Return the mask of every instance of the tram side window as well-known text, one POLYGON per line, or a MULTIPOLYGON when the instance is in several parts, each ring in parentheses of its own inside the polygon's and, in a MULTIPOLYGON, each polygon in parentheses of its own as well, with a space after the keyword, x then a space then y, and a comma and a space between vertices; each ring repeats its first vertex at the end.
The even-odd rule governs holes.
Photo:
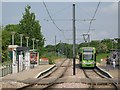
POLYGON ((93 60, 93 54, 84 54, 83 57, 84 60, 93 60))

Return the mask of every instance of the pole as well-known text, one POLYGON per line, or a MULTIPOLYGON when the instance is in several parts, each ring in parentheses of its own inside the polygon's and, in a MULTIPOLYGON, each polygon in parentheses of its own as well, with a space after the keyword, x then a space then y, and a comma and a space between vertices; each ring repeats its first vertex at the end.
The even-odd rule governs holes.
POLYGON ((88 46, 90 46, 90 34, 88 34, 88 46))
POLYGON ((55 36, 55 55, 56 53, 56 34, 55 36))
POLYGON ((14 35, 12 35, 12 45, 14 45, 14 35))
POLYGON ((33 44, 33 51, 34 49, 34 42, 35 38, 32 38, 33 44))
POLYGON ((75 30, 75 4, 73 4, 73 75, 75 75, 75 56, 76 58, 75 49, 75 43, 76 45, 75 39, 76 35, 74 34, 76 33, 75 30))
POLYGON ((23 34, 20 34, 21 45, 20 45, 22 48, 22 40, 23 34))
POLYGON ((62 54, 62 50, 61 39, 60 42, 60 54, 62 54))
POLYGON ((15 31, 11 32, 12 36, 12 45, 14 45, 14 38, 15 32, 13 32, 15 31))
POLYGON ((38 49, 38 44, 39 40, 37 39, 36 38, 37 46, 37 51, 38 49))
POLYGON ((112 52, 113 50, 114 39, 112 39, 112 52))
POLYGON ((28 46, 28 41, 29 37, 26 37, 27 43, 27 48, 28 46))

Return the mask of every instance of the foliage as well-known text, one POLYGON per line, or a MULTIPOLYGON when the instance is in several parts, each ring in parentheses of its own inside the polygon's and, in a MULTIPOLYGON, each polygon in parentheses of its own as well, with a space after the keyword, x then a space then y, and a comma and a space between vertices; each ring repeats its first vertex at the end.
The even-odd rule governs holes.
POLYGON ((103 43, 100 43, 97 49, 98 53, 102 53, 103 52, 104 53, 108 51, 107 45, 103 43))
POLYGON ((17 32, 19 29, 19 25, 17 24, 18 25, 11 24, 9 24, 5 26, 4 29, 5 30, 10 32, 13 31, 17 32))
POLYGON ((56 45, 57 49, 57 53, 60 54, 67 56, 67 58, 71 58, 73 56, 72 51, 72 44, 62 43, 60 43, 56 45))
POLYGON ((0 61, 2 61, 2 26, 0 26, 0 61))
MULTIPOLYGON (((31 7, 27 5, 27 7, 25 9, 25 13, 24 13, 22 18, 19 23, 20 24, 9 24, 4 27, 2 31, 2 60, 6 61, 6 60, 10 59, 8 57, 8 45, 11 45, 11 33, 12 31, 16 32, 15 34, 15 38, 14 42, 15 40, 15 45, 20 45, 20 35, 18 34, 24 34, 23 41, 23 46, 26 46, 26 40, 25 36, 31 37, 29 39, 29 47, 32 48, 32 38, 38 39, 39 40, 38 45, 38 49, 39 49, 38 51, 40 52, 40 56, 42 54, 44 49, 43 50, 44 40, 41 30, 41 27, 38 20, 36 20, 35 14, 30 12, 31 7)), ((37 48, 37 44, 35 40, 35 49, 37 48)))
MULTIPOLYGON (((25 13, 23 15, 22 19, 20 21, 19 25, 19 29, 18 33, 21 33, 25 35, 23 36, 29 36, 29 38, 30 36, 29 41, 30 39, 29 44, 32 49, 32 38, 38 39, 40 41, 38 42, 39 48, 38 46, 39 50, 41 46, 42 48, 44 44, 44 39, 42 34, 41 31, 41 27, 38 20, 35 20, 35 18, 36 18, 34 13, 30 12, 31 7, 29 6, 28 5, 25 9, 25 13)), ((24 46, 26 42, 24 40, 23 42, 24 46)))
MULTIPOLYGON (((101 40, 96 40, 89 42, 91 43, 86 43, 76 44, 76 57, 79 51, 79 48, 82 47, 89 47, 87 46, 91 47, 95 47, 97 51, 98 54, 105 53, 109 53, 112 48, 115 49, 116 49, 117 45, 117 42, 113 41, 113 43, 111 39, 105 39, 103 40, 99 41, 101 40)), ((72 48, 73 50, 72 44, 62 43, 58 43, 56 46, 56 53, 65 55, 69 58, 72 58, 73 57, 72 53, 73 55, 73 51, 72 48)), ((55 46, 53 45, 50 45, 46 46, 46 49, 50 52, 51 51, 55 51, 55 46)))
POLYGON ((110 55, 110 53, 100 53, 98 54, 97 55, 96 60, 97 62, 101 62, 101 59, 103 59, 110 55))
POLYGON ((48 52, 55 51, 55 46, 53 45, 48 45, 47 44, 46 49, 48 52))
POLYGON ((44 57, 49 59, 49 64, 55 64, 55 59, 61 58, 63 56, 59 56, 54 52, 44 52, 44 54, 40 57, 44 57))
POLYGON ((118 40, 117 48, 120 50, 120 37, 118 40))
POLYGON ((8 53, 7 48, 11 41, 10 40, 10 36, 9 31, 3 30, 2 31, 2 60, 5 61, 8 59, 8 53))

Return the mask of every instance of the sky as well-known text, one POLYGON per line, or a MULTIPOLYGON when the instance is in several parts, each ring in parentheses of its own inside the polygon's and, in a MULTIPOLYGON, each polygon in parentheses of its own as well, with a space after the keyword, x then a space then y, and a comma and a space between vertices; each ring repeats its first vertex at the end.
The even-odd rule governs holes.
MULTIPOLYGON (((22 16, 25 11, 26 10, 24 10, 27 5, 30 5, 31 7, 31 12, 34 12, 36 16, 36 20, 39 20, 40 24, 42 28, 42 32, 44 37, 45 37, 46 41, 45 40, 45 45, 54 45, 55 43, 55 35, 58 44, 60 41, 60 40, 65 43, 72 43, 73 34, 72 33, 72 23, 73 11, 72 6, 73 2, 45 2, 51 16, 56 24, 62 31, 62 32, 58 29, 55 26, 50 19, 50 18, 43 3, 44 2, 3 2, 0 4, 0 8, 1 7, 2 4, 2 10, 0 9, 0 13, 2 11, 2 14, 0 14, 2 18, 2 25, 4 26, 10 24, 18 24, 19 22, 22 18, 22 16), (64 35, 63 33, 64 31, 64 35)), ((90 39, 93 40, 112 39, 118 37, 118 3, 116 2, 101 2, 99 7, 95 16, 95 19, 92 23, 90 28, 94 30, 90 30, 89 35, 90 33, 90 39)), ((75 2, 75 13, 76 23, 75 21, 76 27, 76 43, 80 44, 78 43, 84 42, 82 35, 83 34, 87 33, 90 23, 90 21, 82 21, 85 19, 87 20, 92 18, 96 9, 98 2, 75 2)))

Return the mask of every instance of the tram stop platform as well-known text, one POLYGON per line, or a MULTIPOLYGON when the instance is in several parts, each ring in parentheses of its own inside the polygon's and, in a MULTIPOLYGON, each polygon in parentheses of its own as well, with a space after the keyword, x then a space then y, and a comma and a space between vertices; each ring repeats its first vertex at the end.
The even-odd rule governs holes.
POLYGON ((18 73, 12 74, 8 74, 8 75, 3 77, 2 80, 2 81, 7 80, 21 81, 31 78, 36 78, 40 75, 39 74, 50 69, 54 67, 56 65, 40 65, 36 67, 28 70, 24 70, 18 73))
POLYGON ((101 63, 97 63, 97 66, 104 70, 105 72, 109 73, 112 77, 113 78, 120 78, 119 74, 120 76, 120 71, 119 73, 120 69, 120 66, 116 66, 114 69, 113 66, 109 64, 110 65, 106 65, 106 61, 104 60, 102 60, 101 63))

